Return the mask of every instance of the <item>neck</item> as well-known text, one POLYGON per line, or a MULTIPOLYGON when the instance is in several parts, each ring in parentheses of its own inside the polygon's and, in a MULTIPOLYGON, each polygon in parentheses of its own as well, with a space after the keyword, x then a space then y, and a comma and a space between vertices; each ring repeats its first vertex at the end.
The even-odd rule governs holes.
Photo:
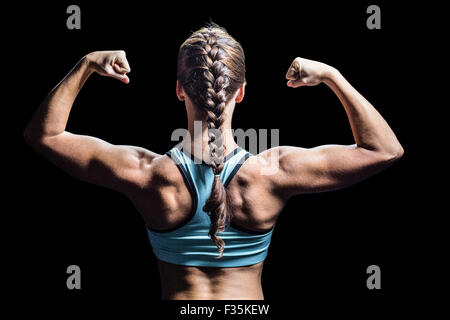
MULTIPOLYGON (((204 118, 203 118, 197 113, 192 113, 188 112, 188 128, 189 136, 184 139, 182 143, 182 148, 200 159, 209 159, 209 147, 208 142, 209 140, 207 124, 204 118)), ((224 156, 233 151, 238 146, 233 137, 231 125, 231 115, 225 115, 225 121, 222 126, 222 145, 225 147, 224 156)))

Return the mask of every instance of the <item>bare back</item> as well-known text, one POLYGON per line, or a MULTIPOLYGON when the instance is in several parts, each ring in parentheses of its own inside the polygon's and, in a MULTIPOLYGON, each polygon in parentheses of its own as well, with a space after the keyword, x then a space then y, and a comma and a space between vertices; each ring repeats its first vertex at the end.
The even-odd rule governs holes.
MULTIPOLYGON (((250 266, 231 268, 203 267, 196 267, 176 265, 158 260, 161 279, 163 299, 263 299, 261 284, 261 278, 263 262, 250 266)), ((166 155, 153 159, 151 173, 151 183, 138 194, 132 195, 130 199, 143 217, 147 226, 156 230, 166 230, 174 228, 184 223, 189 219, 192 206, 192 198, 181 174, 172 159, 166 155)), ((256 165, 251 161, 245 161, 226 189, 233 208, 233 224, 252 231, 266 231, 273 227, 277 217, 285 202, 275 195, 271 189, 269 181, 264 175, 260 175, 260 166, 256 165)))

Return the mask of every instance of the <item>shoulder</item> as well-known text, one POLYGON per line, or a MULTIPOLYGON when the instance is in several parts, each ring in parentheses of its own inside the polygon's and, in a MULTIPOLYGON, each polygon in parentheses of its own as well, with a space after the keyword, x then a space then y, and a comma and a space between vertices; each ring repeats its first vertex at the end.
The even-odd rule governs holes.
POLYGON ((135 198, 137 197, 142 200, 142 196, 148 200, 149 194, 158 194, 167 193, 169 189, 174 188, 179 191, 183 183, 183 179, 177 167, 171 158, 164 154, 155 156, 151 161, 145 165, 144 173, 136 185, 127 195, 135 198))
POLYGON ((176 165, 172 159, 168 155, 163 154, 156 157, 152 160, 151 166, 149 174, 150 175, 149 180, 149 184, 146 186, 157 186, 161 185, 174 184, 180 182, 180 175, 176 165))
POLYGON ((253 184, 260 182, 266 186, 266 187, 270 187, 270 183, 273 181, 274 176, 278 174, 279 166, 279 150, 275 148, 272 148, 258 154, 253 154, 245 160, 237 174, 235 179, 237 180, 239 184, 247 184, 251 182, 253 184))
MULTIPOLYGON (((259 176, 275 194, 280 192, 284 194, 286 190, 289 191, 292 186, 301 186, 306 181, 311 180, 310 176, 315 172, 319 172, 324 169, 321 166, 321 154, 319 150, 288 146, 278 146, 264 151, 253 157, 253 165, 251 166, 255 176, 259 176)), ((287 192, 287 196, 291 193, 287 192)))
POLYGON ((312 163, 320 164, 323 159, 323 155, 321 152, 321 148, 305 148, 289 146, 279 146, 267 150, 258 154, 265 167, 272 168, 272 171, 279 174, 289 174, 295 172, 297 173, 303 169, 306 169, 312 163))

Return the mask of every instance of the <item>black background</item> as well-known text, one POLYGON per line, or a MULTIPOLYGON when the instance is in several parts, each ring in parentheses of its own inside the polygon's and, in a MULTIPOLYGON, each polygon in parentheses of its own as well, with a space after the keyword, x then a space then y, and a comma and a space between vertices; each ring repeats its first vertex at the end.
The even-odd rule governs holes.
POLYGON ((346 189, 329 193, 296 196, 290 201, 278 220, 263 275, 264 295, 276 310, 299 315, 304 309, 318 313, 340 311, 347 313, 363 306, 362 316, 399 304, 402 298, 417 294, 423 278, 412 276, 424 259, 417 254, 423 251, 423 230, 417 231, 417 225, 427 226, 421 215, 425 206, 419 181, 425 173, 418 169, 420 147, 424 140, 416 120, 421 117, 417 68, 417 47, 427 45, 417 21, 426 13, 382 2, 336 3, 317 2, 261 3, 247 6, 242 2, 206 3, 202 2, 146 4, 139 2, 63 2, 50 4, 17 5, 7 12, 15 17, 8 25, 5 37, 11 41, 6 52, 16 62, 10 91, 21 106, 14 109, 13 134, 14 148, 10 172, 15 174, 6 197, 14 202, 14 220, 18 228, 10 238, 13 257, 10 264, 15 272, 12 277, 19 299, 30 298, 47 310, 61 305, 82 310, 88 306, 101 310, 104 301, 110 310, 139 300, 138 309, 150 310, 159 304, 160 292, 159 277, 143 221, 126 197, 112 191, 75 180, 39 156, 24 143, 21 134, 31 116, 47 93, 59 82, 83 55, 95 50, 124 49, 131 65, 130 84, 126 85, 114 79, 92 75, 74 103, 67 130, 98 137, 115 144, 138 145, 162 154, 175 144, 170 139, 172 130, 186 126, 185 108, 175 97, 176 59, 178 47, 190 33, 211 20, 226 28, 242 45, 246 54, 248 84, 244 101, 235 109, 233 128, 280 129, 280 144, 307 147, 330 143, 353 144, 350 127, 343 108, 330 89, 324 85, 297 89, 287 88, 284 76, 292 60, 298 56, 324 62, 337 68, 379 111, 391 126, 405 149, 405 156, 392 167, 372 178, 346 189), (72 264, 80 265, 82 272, 82 289, 70 291, 66 287, 66 267, 72 264), (381 30, 368 30, 366 9, 371 3, 381 6, 381 30), (381 290, 368 290, 366 268, 373 263, 381 267, 381 290), (68 30, 66 9, 72 3, 81 7, 81 30, 68 30))

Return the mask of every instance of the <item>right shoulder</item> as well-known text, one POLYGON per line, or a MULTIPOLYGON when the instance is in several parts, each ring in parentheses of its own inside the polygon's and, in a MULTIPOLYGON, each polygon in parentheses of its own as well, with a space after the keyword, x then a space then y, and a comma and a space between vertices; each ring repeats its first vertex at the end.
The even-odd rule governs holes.
POLYGON ((324 169, 317 165, 320 164, 320 153, 314 152, 310 149, 287 146, 278 146, 264 151, 255 156, 257 165, 254 167, 258 169, 260 176, 264 177, 265 182, 271 187, 272 192, 278 194, 283 198, 288 198, 292 195, 303 189, 307 183, 313 184, 313 177, 317 177, 316 173, 324 169), (311 163, 317 164, 312 167, 311 163), (316 170, 310 170, 314 167, 316 170))
POLYGON ((238 179, 242 178, 249 181, 253 184, 259 183, 264 185, 266 190, 267 189, 271 190, 277 187, 277 182, 280 178, 280 157, 284 151, 278 147, 276 147, 264 151, 258 154, 250 156, 243 164, 238 173, 238 179))

